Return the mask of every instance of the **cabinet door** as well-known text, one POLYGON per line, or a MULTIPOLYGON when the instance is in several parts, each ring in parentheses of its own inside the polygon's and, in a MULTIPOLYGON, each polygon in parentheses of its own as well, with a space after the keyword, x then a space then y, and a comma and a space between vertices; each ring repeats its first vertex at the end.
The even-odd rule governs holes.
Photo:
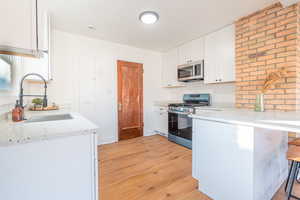
POLYGON ((0 16, 3 20, 1 21, 0 42, 0 46, 7 46, 31 50, 36 49, 36 30, 35 9, 36 5, 34 0, 9 0, 1 4, 1 9, 0 16))
POLYGON ((179 65, 186 64, 201 60, 204 58, 204 39, 202 38, 198 38, 200 39, 194 40, 183 45, 178 48, 179 56, 179 65))
POLYGON ((167 107, 156 107, 155 110, 156 124, 155 131, 156 131, 165 136, 167 136, 168 132, 168 116, 167 107))
POLYGON ((51 20, 50 15, 46 12, 42 12, 44 13, 39 14, 39 31, 38 29, 39 37, 39 50, 45 51, 49 51, 50 47, 50 43, 51 27, 51 20))
POLYGON ((177 79, 177 75, 178 57, 178 50, 177 48, 168 52, 163 55, 163 64, 162 77, 162 81, 163 87, 174 87, 183 85, 183 84, 178 82, 177 79))
POLYGON ((205 59, 204 70, 205 74, 204 79, 204 83, 208 84, 211 83, 216 83, 218 78, 218 74, 217 67, 218 63, 217 62, 218 57, 217 52, 217 41, 218 37, 217 33, 213 33, 208 35, 205 37, 205 59))
POLYGON ((210 34, 205 37, 205 79, 205 83, 217 83, 230 82, 235 80, 235 33, 234 24, 224 28, 216 32, 210 34))
POLYGON ((96 156, 97 148, 94 144, 94 135, 83 135, 50 140, 38 141, 26 144, 21 144, 13 146, 0 148, 0 174, 1 178, 0 182, 0 186, 1 199, 10 200, 34 200, 38 199, 49 200, 58 199, 87 200, 97 200, 97 181, 95 176, 97 168, 96 156))
MULTIPOLYGON (((50 16, 46 13, 45 12, 42 16, 39 21, 41 22, 39 26, 39 50, 42 51, 42 56, 39 58, 23 58, 23 67, 25 72, 28 73, 37 73, 41 75, 48 81, 52 80, 51 55, 51 51, 50 47, 51 35, 50 16)), ((39 82, 41 81, 38 77, 32 76, 31 76, 27 79, 34 82, 39 82)))
POLYGON ((219 45, 218 46, 220 59, 217 59, 221 62, 218 65, 218 70, 220 73, 219 78, 220 82, 230 82, 235 81, 235 27, 236 26, 233 25, 226 27, 220 31, 219 35, 218 40, 219 45))
POLYGON ((191 44, 190 56, 192 61, 193 62, 201 60, 205 59, 204 58, 204 40, 203 38, 199 38, 199 39, 192 41, 191 44))
POLYGON ((190 63, 192 62, 191 51, 192 48, 191 43, 187 43, 183 45, 178 48, 179 61, 179 65, 181 65, 185 64, 190 63))
POLYGON ((159 118, 159 122, 158 131, 160 132, 165 136, 167 136, 168 132, 168 115, 167 108, 160 108, 159 115, 158 120, 159 118))

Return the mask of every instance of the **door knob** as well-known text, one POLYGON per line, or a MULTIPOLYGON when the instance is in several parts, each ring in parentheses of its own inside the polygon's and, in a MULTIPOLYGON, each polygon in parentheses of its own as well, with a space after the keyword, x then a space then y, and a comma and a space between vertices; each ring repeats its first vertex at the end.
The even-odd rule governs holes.
POLYGON ((118 110, 121 111, 122 109, 122 104, 120 103, 118 103, 118 110))

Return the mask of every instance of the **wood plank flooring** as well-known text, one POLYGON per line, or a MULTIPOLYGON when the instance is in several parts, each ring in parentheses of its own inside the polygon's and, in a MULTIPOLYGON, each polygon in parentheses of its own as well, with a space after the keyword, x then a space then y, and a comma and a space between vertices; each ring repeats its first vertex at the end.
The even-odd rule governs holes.
MULTIPOLYGON (((197 190, 197 181, 192 178, 192 151, 170 142, 163 137, 156 135, 148 137, 142 137, 103 146, 99 147, 99 173, 100 187, 99 192, 100 196, 100 200, 208 200, 211 199, 197 190)), ((272 200, 280 200, 284 199, 284 193, 282 187, 272 200)), ((299 184, 295 184, 295 194, 299 195, 300 189, 299 184)))

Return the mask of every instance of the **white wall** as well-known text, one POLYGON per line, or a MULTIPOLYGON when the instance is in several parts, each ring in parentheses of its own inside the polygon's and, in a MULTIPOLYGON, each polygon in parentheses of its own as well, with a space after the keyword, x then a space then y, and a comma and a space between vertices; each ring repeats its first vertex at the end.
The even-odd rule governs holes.
POLYGON ((59 31, 54 31, 53 37, 54 37, 53 51, 54 55, 53 64, 53 75, 54 81, 49 84, 49 96, 50 100, 65 105, 70 105, 72 110, 79 112, 98 125, 101 130, 100 143, 105 143, 117 141, 117 60, 121 60, 144 63, 144 115, 145 129, 144 134, 147 135, 153 134, 153 126, 151 122, 153 117, 153 102, 163 98, 163 89, 161 87, 161 54, 114 43, 99 40, 71 34, 59 31))

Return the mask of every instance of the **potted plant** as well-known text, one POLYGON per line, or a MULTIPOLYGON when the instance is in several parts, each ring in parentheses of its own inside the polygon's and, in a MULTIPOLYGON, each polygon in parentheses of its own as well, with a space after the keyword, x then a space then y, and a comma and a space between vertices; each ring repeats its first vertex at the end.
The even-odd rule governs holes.
POLYGON ((40 98, 36 98, 32 100, 33 106, 34 104, 34 109, 38 108, 42 108, 43 102, 44 101, 40 98))

